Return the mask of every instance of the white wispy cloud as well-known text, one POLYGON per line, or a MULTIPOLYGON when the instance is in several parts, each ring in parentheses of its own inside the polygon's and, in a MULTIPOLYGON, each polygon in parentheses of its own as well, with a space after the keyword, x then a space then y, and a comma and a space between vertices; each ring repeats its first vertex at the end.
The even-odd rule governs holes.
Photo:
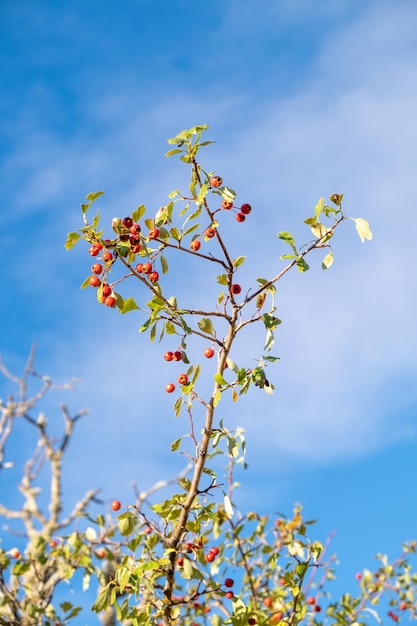
MULTIPOLYGON (((84 193, 105 186, 110 189, 105 212, 132 210, 139 199, 157 207, 177 184, 178 167, 158 156, 165 147, 162 140, 194 122, 214 121, 212 133, 220 141, 206 154, 225 172, 243 199, 250 199, 255 209, 233 246, 253 244, 248 254, 247 276, 256 277, 253 267, 260 263, 267 275, 283 251, 274 235, 280 229, 294 230, 298 238, 309 234, 299 227, 319 196, 345 191, 347 213, 368 218, 376 236, 363 247, 350 223, 335 244, 336 261, 330 273, 289 276, 278 289, 278 313, 284 322, 277 334, 276 351, 283 361, 270 373, 278 388, 273 400, 258 394, 232 408, 240 415, 237 422, 248 429, 254 452, 278 451, 283 459, 329 463, 370 451, 401 438, 415 435, 406 413, 416 400, 413 392, 400 397, 393 392, 399 380, 416 367, 414 322, 417 305, 413 291, 414 191, 417 89, 412 77, 417 70, 410 16, 416 9, 404 2, 399 9, 386 6, 352 17, 342 32, 326 33, 303 86, 284 97, 268 93, 255 104, 237 111, 242 126, 228 128, 228 115, 247 98, 244 93, 217 90, 215 104, 208 98, 208 90, 190 94, 183 86, 166 101, 153 101, 134 109, 131 102, 141 99, 134 85, 119 96, 102 93, 96 113, 103 122, 102 134, 91 142, 87 130, 65 140, 36 127, 16 141, 16 152, 6 163, 5 172, 24 172, 27 180, 14 197, 20 212, 45 209, 49 217, 40 227, 54 241, 76 225, 75 208, 84 193), (58 220, 51 208, 56 201, 63 210, 58 220)), ((170 373, 142 337, 136 335, 138 323, 89 306, 90 293, 78 297, 73 285, 89 267, 81 253, 65 253, 54 266, 40 239, 38 247, 40 272, 33 278, 40 290, 42 273, 57 279, 56 293, 70 329, 46 346, 53 367, 80 375, 85 381, 79 398, 93 409, 93 417, 81 427, 86 446, 82 458, 75 461, 96 481, 102 476, 116 488, 121 475, 129 479, 143 471, 147 480, 157 479, 166 473, 162 440, 173 438, 186 425, 165 420, 167 405, 161 382, 170 373), (103 451, 91 470, 88 447, 103 451), (65 294, 71 293, 71 305, 65 306, 65 294)), ((247 340, 244 350, 256 357, 258 349, 247 340)), ((20 280, 24 270, 18 265, 12 270, 20 280)), ((228 234, 238 232, 232 222, 228 234)))

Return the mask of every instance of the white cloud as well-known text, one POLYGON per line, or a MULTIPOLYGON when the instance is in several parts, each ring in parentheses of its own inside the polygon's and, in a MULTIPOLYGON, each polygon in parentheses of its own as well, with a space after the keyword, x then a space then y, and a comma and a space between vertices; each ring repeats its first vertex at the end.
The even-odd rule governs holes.
MULTIPOLYGON (((97 114, 110 123, 107 132, 90 144, 87 135, 79 134, 63 143, 59 138, 33 133, 21 141, 19 157, 12 158, 7 169, 31 172, 18 200, 21 211, 30 196, 37 206, 50 205, 77 182, 71 198, 104 185, 110 188, 109 202, 120 212, 137 201, 153 202, 153 191, 157 186, 156 206, 176 185, 177 166, 156 157, 165 147, 163 139, 191 123, 208 121, 211 113, 219 143, 208 151, 209 161, 218 162, 243 197, 250 199, 256 208, 233 245, 254 244, 248 255, 247 272, 259 262, 268 274, 282 250, 274 236, 280 228, 308 235, 299 225, 320 195, 345 191, 347 213, 369 219, 375 238, 363 247, 350 223, 335 244, 335 265, 327 274, 286 277, 278 290, 278 312, 284 322, 277 334, 277 352, 283 359, 271 375, 279 387, 273 400, 256 395, 238 404, 239 422, 248 428, 256 451, 275 450, 288 460, 301 458, 324 463, 371 451, 401 437, 415 436, 406 416, 392 420, 395 413, 406 414, 417 398, 411 392, 400 398, 386 391, 416 367, 415 344, 416 299, 413 289, 413 254, 415 214, 416 125, 417 91, 413 78, 417 70, 416 55, 409 55, 413 35, 410 17, 414 7, 404 4, 398 10, 387 6, 350 21, 343 31, 327 36, 303 88, 283 99, 268 94, 255 106, 236 115, 246 118, 244 126, 228 131, 227 116, 239 100, 239 92, 219 98, 215 104, 183 90, 170 99, 133 111, 132 102, 138 95, 133 87, 124 96, 101 98, 97 114), (147 146, 154 133, 159 139, 147 146)), ((136 335, 137 322, 103 315, 102 309, 90 312, 88 304, 73 304, 70 338, 77 351, 73 356, 65 335, 54 341, 55 363, 65 354, 65 369, 75 369, 87 382, 81 396, 96 414, 84 431, 104 453, 94 470, 116 484, 121 474, 130 478, 136 467, 148 467, 150 480, 166 472, 161 440, 183 431, 183 423, 165 422, 166 399, 161 390, 162 367, 146 348, 146 339, 136 335), (129 454, 117 455, 118 475, 111 478, 112 446, 119 450, 128 445, 129 454), (135 457, 133 441, 140 437, 140 459, 135 457), (98 413, 103 430, 97 429, 98 413)), ((65 202, 64 224, 74 223, 69 204, 65 202)), ((84 263, 80 256, 68 272, 74 277, 84 263)), ((252 350, 249 340, 244 350, 252 350)))

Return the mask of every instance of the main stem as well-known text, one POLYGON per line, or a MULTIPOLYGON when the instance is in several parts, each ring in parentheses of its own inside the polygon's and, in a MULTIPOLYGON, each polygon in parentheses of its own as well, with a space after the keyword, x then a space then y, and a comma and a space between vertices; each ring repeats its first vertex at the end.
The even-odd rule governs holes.
MULTIPOLYGON (((214 400, 221 387, 215 380, 213 389, 209 403, 207 404, 205 421, 202 438, 196 449, 196 457, 193 475, 189 491, 182 508, 179 520, 172 533, 165 541, 166 547, 173 549, 170 556, 170 562, 167 568, 164 590, 164 594, 166 602, 166 606, 163 617, 163 622, 164 626, 169 626, 173 623, 172 616, 172 597, 174 588, 175 576, 175 567, 177 555, 177 549, 183 538, 186 532, 186 526, 189 516, 199 492, 199 488, 204 468, 205 468, 208 450, 210 445, 210 440, 213 430, 214 411, 215 413, 214 400)), ((226 360, 234 340, 236 333, 236 326, 238 313, 238 309, 234 305, 229 324, 228 333, 224 341, 219 360, 217 372, 222 375, 226 364, 226 360)))

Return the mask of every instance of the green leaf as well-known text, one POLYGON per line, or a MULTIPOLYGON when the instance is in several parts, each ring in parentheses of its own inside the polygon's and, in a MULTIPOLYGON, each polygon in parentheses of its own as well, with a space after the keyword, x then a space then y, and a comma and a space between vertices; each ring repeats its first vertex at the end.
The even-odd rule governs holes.
POLYGON ((214 380, 220 385, 228 385, 228 383, 219 372, 214 375, 214 380))
POLYGON ((267 329, 276 330, 277 326, 281 324, 281 320, 275 316, 274 316, 269 313, 265 313, 262 317, 264 324, 267 329))
POLYGON ((218 276, 217 275, 216 282, 222 285, 228 285, 228 279, 226 274, 222 274, 218 276))
POLYGON ((225 200, 232 201, 232 202, 235 200, 236 196, 236 192, 233 190, 225 186, 222 187, 221 195, 225 200))
POLYGON ((167 333, 168 334, 173 335, 171 334, 176 334, 176 329, 173 323, 169 321, 168 320, 165 324, 165 329, 167 333))
POLYGON ((177 148, 169 151, 164 155, 167 157, 169 157, 182 152, 182 150, 177 148))
POLYGON ((316 219, 318 219, 323 209, 324 203, 324 197, 320 198, 316 206, 315 207, 315 215, 316 219))
POLYGON ((322 269, 324 269, 325 270, 330 268, 333 263, 334 257, 333 259, 333 254, 330 252, 323 258, 322 263, 322 269))
POLYGON ((130 297, 123 301, 123 307, 119 309, 121 314, 125 314, 126 313, 134 310, 138 310, 139 308, 134 299, 134 298, 130 297))
POLYGON ((238 256, 233 262, 233 266, 236 267, 241 266, 244 262, 246 257, 244 256, 238 256))
POLYGON ((171 237, 177 241, 179 241, 181 240, 181 236, 177 228, 176 227, 172 227, 170 231, 170 233, 171 237))
POLYGON ((97 198, 105 194, 104 193, 103 191, 97 191, 95 192, 91 192, 84 198, 87 200, 92 204, 97 198))
POLYGON ((204 332, 208 334, 213 334, 213 326, 212 321, 208 318, 202 318, 202 319, 198 321, 198 326, 202 332, 204 332))
POLYGON ((197 204, 202 204, 207 194, 208 188, 207 184, 203 184, 200 189, 197 199, 197 204))
POLYGON ((303 257, 298 257, 296 263, 298 269, 302 272, 309 270, 309 266, 306 262, 303 257))
POLYGON ((169 273, 168 272, 168 264, 166 259, 164 255, 162 253, 160 256, 161 265, 163 274, 169 273))
POLYGON ((81 285, 80 289, 84 289, 90 285, 89 280, 90 280, 90 276, 88 276, 81 285))
POLYGON ((175 401, 173 410, 176 417, 179 417, 181 411, 182 403, 182 398, 180 397, 175 401))
POLYGON ((364 243, 366 238, 366 240, 372 240, 373 237, 372 232, 370 229, 369 224, 366 219, 360 218, 352 218, 355 222, 356 229, 360 238, 363 244, 364 243))
POLYGON ((186 230, 184 231, 183 236, 184 237, 190 234, 199 228, 199 224, 197 223, 195 224, 186 230))
POLYGON ((215 395, 213 399, 213 407, 216 408, 221 398, 221 392, 222 391, 218 390, 215 395))
POLYGON ((111 589, 106 585, 100 592, 96 600, 91 608, 93 611, 98 613, 106 609, 110 605, 111 597, 111 589))
POLYGON ((100 216, 100 212, 98 211, 96 215, 93 219, 92 224, 93 229, 95 229, 96 230, 99 224, 100 216))
POLYGON ((119 531, 124 537, 132 533, 135 527, 135 520, 134 516, 130 513, 125 513, 127 514, 122 514, 119 518, 118 523, 119 531))
POLYGON ((180 446, 182 439, 182 437, 181 437, 171 443, 171 451, 174 452, 178 450, 180 446))
POLYGON ((70 249, 76 244, 81 237, 80 233, 75 232, 72 232, 68 233, 67 238, 65 245, 65 249, 69 250, 70 249))
POLYGON ((303 578, 308 568, 308 564, 305 562, 301 563, 299 563, 296 567, 296 571, 298 576, 301 578, 303 578))
POLYGON ((187 558, 184 558, 183 566, 182 577, 187 580, 192 580, 193 568, 191 561, 187 558))
POLYGON ((295 242, 293 237, 291 233, 284 231, 282 231, 278 233, 278 237, 282 240, 291 245, 295 245, 295 242))
POLYGON ((145 205, 142 204, 138 206, 132 214, 132 218, 134 222, 138 222, 143 216, 144 215, 146 210, 145 205))

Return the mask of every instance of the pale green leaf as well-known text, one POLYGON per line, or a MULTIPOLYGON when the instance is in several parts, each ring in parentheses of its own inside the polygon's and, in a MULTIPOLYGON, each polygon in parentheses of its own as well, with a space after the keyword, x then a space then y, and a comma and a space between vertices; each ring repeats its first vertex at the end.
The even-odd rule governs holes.
POLYGON ((236 267, 241 266, 244 262, 246 257, 244 256, 238 256, 233 262, 233 266, 236 267))
POLYGON ((229 519, 232 519, 234 514, 233 508, 229 497, 226 493, 224 496, 224 505, 226 514, 229 519))
POLYGON ((200 329, 202 331, 209 334, 213 334, 213 326, 212 321, 208 318, 202 318, 202 319, 198 321, 198 326, 200 329))
POLYGON ((333 263, 334 258, 332 253, 330 252, 323 258, 322 263, 322 269, 324 269, 325 270, 330 268, 333 263))
POLYGON ((369 224, 365 219, 361 218, 353 218, 355 222, 356 229, 361 240, 363 244, 365 240, 372 240, 373 234, 372 236, 372 231, 370 229, 369 224))
POLYGON ((77 242, 80 239, 81 235, 75 232, 71 232, 67 234, 67 239, 65 244, 65 248, 68 250, 72 248, 77 242))

